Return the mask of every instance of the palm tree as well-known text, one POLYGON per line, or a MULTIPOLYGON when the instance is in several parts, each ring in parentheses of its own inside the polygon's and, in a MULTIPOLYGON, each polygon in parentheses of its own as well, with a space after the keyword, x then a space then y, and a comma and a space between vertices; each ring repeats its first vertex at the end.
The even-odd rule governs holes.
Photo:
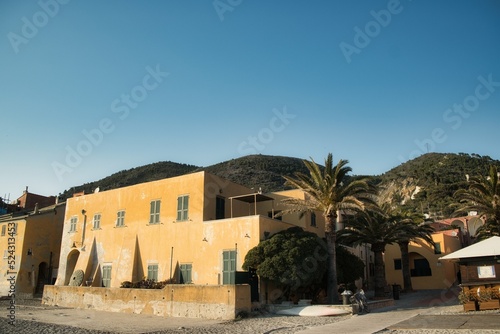
POLYGON ((334 167, 331 152, 325 160, 325 165, 323 169, 312 159, 304 162, 310 175, 298 172, 292 177, 284 176, 286 184, 301 190, 306 194, 305 200, 289 198, 282 201, 288 208, 281 213, 299 213, 303 215, 307 212, 321 211, 325 221, 325 233, 329 257, 328 264, 327 291, 328 301, 332 305, 339 302, 337 294, 338 286, 337 278, 336 243, 337 236, 336 223, 340 210, 360 211, 365 210, 366 206, 373 202, 371 198, 373 192, 366 180, 354 180, 346 183, 346 175, 353 170, 347 166, 348 160, 340 160, 334 167))
POLYGON ((466 213, 470 211, 477 211, 479 215, 485 217, 485 224, 478 229, 476 236, 479 240, 485 238, 492 236, 500 236, 500 182, 497 167, 493 165, 490 166, 488 176, 479 176, 469 178, 469 184, 467 189, 460 189, 455 192, 454 196, 459 202, 461 206, 455 213, 466 213))
POLYGON ((386 284, 385 273, 385 266, 383 256, 386 246, 389 244, 397 243, 403 235, 409 234, 409 223, 398 223, 398 217, 391 214, 391 210, 389 205, 383 204, 377 212, 367 212, 359 214, 346 220, 346 225, 344 230, 339 233, 339 239, 342 243, 357 245, 365 243, 371 244, 371 250, 374 254, 374 277, 375 297, 384 297, 386 284))
POLYGON ((422 215, 414 212, 401 210, 399 209, 393 216, 397 223, 405 226, 399 226, 398 231, 397 242, 401 252, 401 259, 403 279, 403 287, 404 291, 413 291, 411 278, 409 252, 409 243, 412 241, 422 244, 423 243, 428 243, 434 246, 434 242, 432 238, 432 233, 434 232, 434 228, 430 225, 426 224, 422 215))

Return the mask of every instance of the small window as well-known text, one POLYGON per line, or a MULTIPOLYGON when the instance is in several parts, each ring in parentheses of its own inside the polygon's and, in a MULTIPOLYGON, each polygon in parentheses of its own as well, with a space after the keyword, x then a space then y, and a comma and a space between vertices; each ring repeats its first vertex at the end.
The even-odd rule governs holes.
POLYGON ((101 214, 96 214, 94 215, 93 224, 93 229, 100 229, 101 219, 101 214))
POLYGON ((1 232, 1 236, 5 236, 6 232, 6 225, 4 225, 6 224, 2 225, 1 232))
POLYGON ((111 285, 111 272, 112 266, 110 265, 104 265, 102 268, 102 286, 104 287, 108 287, 108 289, 111 285))
POLYGON ((309 224, 313 227, 314 227, 318 226, 316 224, 316 215, 315 213, 311 213, 311 224, 309 224))
POLYGON ((70 220, 70 228, 69 232, 76 232, 77 221, 77 217, 72 217, 70 220))
POLYGON ((436 242, 434 246, 434 253, 437 254, 441 254, 442 252, 441 248, 441 244, 440 242, 436 242))
POLYGON ((117 227, 121 227, 125 226, 124 222, 125 216, 125 211, 123 210, 121 210, 117 212, 117 218, 116 225, 117 227))
POLYGON ((394 259, 394 270, 402 270, 402 263, 401 259, 394 259))
POLYGON ((4 253, 3 258, 6 259, 8 258, 8 250, 4 250, 4 253))
POLYGON ((156 224, 160 223, 160 207, 161 201, 159 200, 155 200, 150 202, 150 217, 149 224, 156 224))
POLYGON ((177 211, 177 221, 184 221, 188 220, 188 211, 189 201, 189 197, 188 195, 178 196, 177 211))
POLYGON ((187 284, 192 283, 192 264, 181 264, 180 267, 180 283, 183 284, 187 284))
POLYGON ((148 265, 148 271, 147 278, 148 280, 152 280, 156 282, 158 281, 158 265, 156 264, 150 264, 152 265, 148 265))

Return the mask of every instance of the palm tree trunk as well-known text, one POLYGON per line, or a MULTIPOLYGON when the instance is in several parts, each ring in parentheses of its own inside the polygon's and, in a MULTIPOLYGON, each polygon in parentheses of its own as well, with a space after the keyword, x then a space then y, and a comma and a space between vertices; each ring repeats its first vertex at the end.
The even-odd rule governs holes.
POLYGON ((403 241, 398 243, 401 253, 401 257, 402 271, 403 279, 404 291, 411 291, 413 290, 412 285, 410 268, 409 249, 409 241, 403 241))
POLYGON ((374 253, 374 283, 375 297, 385 297, 385 288, 386 284, 385 273, 385 266, 383 258, 383 253, 385 249, 385 244, 374 243, 376 244, 372 244, 372 250, 374 253))
POLYGON ((339 304, 338 291, 337 272, 336 249, 336 229, 335 225, 336 221, 336 217, 332 215, 325 216, 325 233, 327 244, 327 249, 329 257, 328 262, 327 292, 328 304, 339 304))

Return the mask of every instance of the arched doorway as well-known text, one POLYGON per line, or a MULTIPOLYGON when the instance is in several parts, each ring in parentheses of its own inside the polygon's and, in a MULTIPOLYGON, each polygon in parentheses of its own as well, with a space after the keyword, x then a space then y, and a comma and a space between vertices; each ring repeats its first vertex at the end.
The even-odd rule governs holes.
POLYGON ((35 291, 36 294, 42 294, 43 292, 44 285, 49 283, 48 278, 49 271, 48 264, 45 262, 41 262, 38 267, 38 276, 37 283, 35 291))
POLYGON ((411 276, 412 277, 432 276, 432 272, 428 261, 425 257, 420 254, 415 252, 411 252, 409 255, 410 260, 411 276))
POLYGON ((68 285, 71 277, 76 266, 76 264, 78 260, 80 252, 77 250, 73 250, 68 254, 67 261, 64 285, 68 285))

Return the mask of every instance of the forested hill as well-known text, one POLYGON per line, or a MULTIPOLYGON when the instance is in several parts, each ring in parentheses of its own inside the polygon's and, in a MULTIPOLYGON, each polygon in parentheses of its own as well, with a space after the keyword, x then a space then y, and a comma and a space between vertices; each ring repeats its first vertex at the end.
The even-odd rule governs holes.
POLYGON ((399 202, 413 208, 422 213, 427 213, 436 218, 448 217, 453 213, 455 202, 452 194, 457 190, 467 186, 468 177, 483 175, 487 175, 490 165, 494 164, 500 167, 500 161, 494 160, 488 156, 482 156, 475 154, 467 154, 463 153, 455 154, 428 153, 398 166, 378 177, 374 177, 374 182, 382 188, 381 195, 387 201, 399 202))
MULTIPOLYGON (((452 195, 458 189, 467 186, 467 176, 486 175, 490 165, 495 164, 500 167, 500 161, 491 159, 490 157, 464 153, 454 154, 428 153, 398 166, 379 176, 368 176, 372 182, 381 188, 381 196, 385 201, 398 202, 434 217, 447 217, 452 213, 454 201, 452 195)), ((76 192, 92 193, 98 186, 100 190, 107 190, 130 185, 172 177, 203 170, 256 190, 261 188, 263 192, 279 191, 285 189, 283 175, 293 175, 296 171, 308 173, 301 159, 291 157, 258 155, 251 155, 230 160, 206 167, 196 166, 171 162, 159 162, 118 172, 100 180, 71 188, 60 195, 64 198, 72 196, 76 192)))
POLYGON ((283 175, 292 175, 297 171, 308 173, 302 160, 297 158, 261 155, 250 155, 239 158, 230 160, 206 167, 197 166, 177 163, 169 161, 155 163, 121 171, 113 174, 100 180, 73 187, 65 191, 61 194, 61 198, 67 198, 78 192, 92 193, 98 186, 101 191, 167 178, 204 170, 234 182, 257 190, 261 188, 263 192, 279 191, 284 189, 284 182, 283 175))

